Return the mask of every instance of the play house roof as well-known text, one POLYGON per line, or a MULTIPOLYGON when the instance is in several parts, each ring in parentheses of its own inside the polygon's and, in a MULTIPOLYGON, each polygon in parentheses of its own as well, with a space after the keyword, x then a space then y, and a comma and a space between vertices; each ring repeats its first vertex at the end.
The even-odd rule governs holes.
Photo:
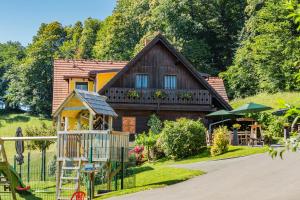
POLYGON ((106 102, 107 97, 99 95, 98 93, 85 91, 76 89, 71 93, 69 95, 65 100, 58 108, 54 113, 53 116, 55 117, 63 111, 75 111, 79 112, 79 111, 87 109, 88 110, 94 114, 99 114, 116 117, 117 115, 113 108, 106 102))

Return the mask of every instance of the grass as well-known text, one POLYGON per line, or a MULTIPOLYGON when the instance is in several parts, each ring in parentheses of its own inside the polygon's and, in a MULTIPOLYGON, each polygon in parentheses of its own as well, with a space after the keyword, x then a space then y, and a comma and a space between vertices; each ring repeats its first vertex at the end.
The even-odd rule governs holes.
POLYGON ((207 161, 216 160, 226 159, 252 155, 255 154, 264 153, 268 151, 268 147, 258 147, 238 146, 229 146, 229 150, 225 153, 217 156, 211 156, 210 154, 210 150, 209 148, 203 152, 195 156, 180 160, 161 160, 156 163, 162 165, 181 164, 186 164, 190 163, 207 161))
POLYGON ((236 99, 230 102, 230 103, 234 109, 246 103, 253 102, 269 106, 275 109, 278 109, 282 107, 280 103, 282 100, 286 103, 291 104, 296 106, 300 106, 300 92, 278 92, 280 93, 271 94, 265 93, 261 93, 257 95, 241 99, 236 99))
MULTIPOLYGON (((23 133, 25 136, 24 132, 25 128, 29 126, 40 126, 42 122, 46 123, 47 124, 51 124, 52 121, 48 119, 41 118, 30 115, 26 113, 7 113, 1 112, 0 115, 0 137, 11 137, 15 136, 17 128, 21 126, 23 133)), ((5 147, 8 159, 12 162, 12 159, 16 152, 15 151, 15 142, 5 142, 5 147)), ((51 147, 51 151, 54 151, 53 147, 52 149, 51 147)), ((32 158, 36 158, 33 154, 32 158)), ((24 152, 24 156, 26 153, 28 152, 24 152)), ((34 154, 36 152, 31 152, 34 154)))

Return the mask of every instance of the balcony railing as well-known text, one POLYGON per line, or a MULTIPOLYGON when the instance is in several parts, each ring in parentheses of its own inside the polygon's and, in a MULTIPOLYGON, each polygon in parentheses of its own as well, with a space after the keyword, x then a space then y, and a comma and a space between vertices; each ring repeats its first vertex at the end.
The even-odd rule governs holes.
POLYGON ((178 90, 156 89, 145 89, 123 88, 111 88, 106 90, 104 95, 108 97, 108 102, 115 103, 125 103, 148 104, 154 104, 158 103, 163 104, 182 104, 203 105, 211 105, 211 96, 208 90, 194 90, 184 89, 178 90))

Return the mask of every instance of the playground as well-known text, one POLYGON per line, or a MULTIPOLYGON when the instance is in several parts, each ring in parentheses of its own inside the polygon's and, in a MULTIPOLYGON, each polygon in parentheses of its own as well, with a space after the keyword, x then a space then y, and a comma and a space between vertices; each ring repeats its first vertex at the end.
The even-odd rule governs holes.
POLYGON ((74 91, 54 114, 55 122, 57 128, 57 132, 56 136, 33 137, 23 137, 21 128, 16 131, 16 137, 4 137, 0 138, 0 199, 78 199, 79 195, 83 199, 92 199, 101 196, 101 194, 116 190, 134 187, 135 183, 135 179, 131 170, 134 166, 129 161, 128 155, 129 149, 129 133, 112 131, 112 122, 113 118, 116 114, 105 101, 105 99, 97 94, 74 91), (42 143, 52 142, 49 148, 42 148, 42 151, 35 151, 25 150, 25 144, 34 141, 42 143), (16 148, 4 148, 10 143, 14 143, 16 148), (16 151, 14 157, 9 157, 6 155, 14 155, 11 151, 16 151))

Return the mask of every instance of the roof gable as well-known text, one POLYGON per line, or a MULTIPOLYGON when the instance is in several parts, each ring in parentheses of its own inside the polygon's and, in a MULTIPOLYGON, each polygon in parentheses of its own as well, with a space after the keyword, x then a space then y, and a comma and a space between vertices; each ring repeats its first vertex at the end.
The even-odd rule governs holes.
POLYGON ((162 34, 158 34, 155 38, 142 49, 126 66, 103 87, 99 92, 99 93, 103 93, 106 89, 113 85, 121 76, 137 63, 138 60, 159 42, 160 42, 175 56, 200 83, 209 91, 212 95, 225 109, 229 110, 233 109, 231 107, 225 99, 208 83, 186 58, 173 47, 162 34))
POLYGON ((76 89, 72 92, 69 95, 53 114, 54 117, 58 116, 64 109, 67 104, 72 98, 76 98, 80 100, 86 109, 87 109, 94 114, 100 114, 117 117, 117 115, 115 111, 113 109, 106 101, 106 97, 104 96, 99 95, 98 93, 85 91, 76 89))

